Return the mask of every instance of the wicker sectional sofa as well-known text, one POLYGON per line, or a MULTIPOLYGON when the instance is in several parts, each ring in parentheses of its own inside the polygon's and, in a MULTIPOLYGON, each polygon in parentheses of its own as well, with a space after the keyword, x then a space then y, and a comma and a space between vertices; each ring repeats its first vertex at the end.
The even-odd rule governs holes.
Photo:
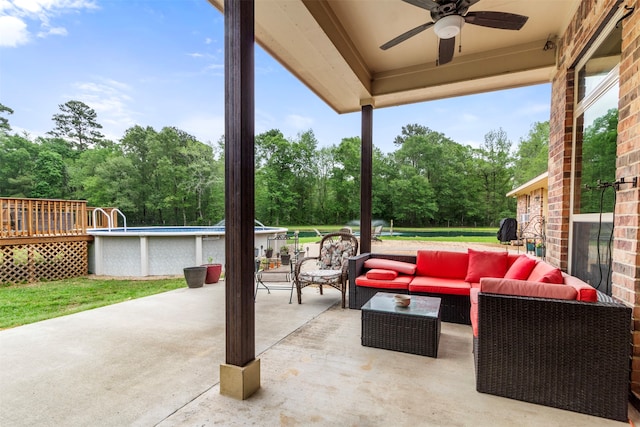
POLYGON ((441 298, 442 321, 472 325, 477 391, 621 421, 627 421, 631 346, 631 308, 617 302, 575 277, 566 274, 546 263, 521 254, 507 254, 500 256, 471 250, 467 253, 442 251, 418 251, 417 256, 364 253, 349 260, 349 308, 358 309, 377 292, 387 292, 436 296, 441 298), (388 268, 397 268, 396 274, 384 273, 388 268), (407 266, 416 265, 413 274, 407 266))

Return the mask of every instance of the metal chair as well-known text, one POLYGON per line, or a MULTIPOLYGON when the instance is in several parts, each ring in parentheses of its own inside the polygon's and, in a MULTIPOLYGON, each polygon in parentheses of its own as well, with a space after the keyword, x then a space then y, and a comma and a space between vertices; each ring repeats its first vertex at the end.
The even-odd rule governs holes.
POLYGON ((320 294, 323 295, 323 286, 327 285, 339 290, 342 296, 342 308, 345 308, 348 273, 348 259, 358 253, 358 240, 353 234, 342 232, 326 234, 321 240, 319 254, 317 257, 304 257, 296 262, 294 274, 294 279, 297 291, 298 303, 301 304, 301 298, 302 288, 314 284, 319 286, 320 294))
POLYGON ((383 226, 381 225, 379 225, 372 228, 371 240, 380 241, 381 241, 380 237, 382 233, 383 226))

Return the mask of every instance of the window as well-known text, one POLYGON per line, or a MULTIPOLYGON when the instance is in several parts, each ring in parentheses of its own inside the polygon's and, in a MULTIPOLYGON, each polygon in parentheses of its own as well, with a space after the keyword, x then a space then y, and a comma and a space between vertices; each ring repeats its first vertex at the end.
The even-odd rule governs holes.
POLYGON ((616 179, 616 163, 619 83, 619 67, 621 52, 621 30, 610 24, 596 41, 591 49, 577 67, 576 114, 574 126, 574 146, 572 163, 573 167, 572 171, 571 260, 570 269, 572 274, 598 287, 601 291, 611 294, 611 283, 610 271, 611 259, 611 242, 613 230, 613 213, 615 205, 615 190, 612 184, 616 179))
POLYGON ((574 170, 574 213, 579 214, 613 212, 614 192, 611 187, 602 186, 615 181, 617 137, 619 78, 618 70, 621 48, 621 31, 617 29, 612 32, 578 71, 578 101, 575 131, 574 170))

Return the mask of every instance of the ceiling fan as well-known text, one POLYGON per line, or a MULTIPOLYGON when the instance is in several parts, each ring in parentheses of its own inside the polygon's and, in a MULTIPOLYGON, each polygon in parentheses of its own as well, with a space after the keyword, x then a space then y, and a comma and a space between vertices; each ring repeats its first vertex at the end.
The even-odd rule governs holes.
POLYGON ((429 11, 433 21, 418 26, 396 37, 382 45, 380 49, 387 50, 433 26, 434 30, 439 39, 438 65, 449 63, 453 58, 455 47, 455 37, 460 31, 464 23, 497 29, 520 30, 528 20, 527 16, 503 12, 486 11, 468 12, 469 7, 481 0, 401 0, 405 2, 429 11))

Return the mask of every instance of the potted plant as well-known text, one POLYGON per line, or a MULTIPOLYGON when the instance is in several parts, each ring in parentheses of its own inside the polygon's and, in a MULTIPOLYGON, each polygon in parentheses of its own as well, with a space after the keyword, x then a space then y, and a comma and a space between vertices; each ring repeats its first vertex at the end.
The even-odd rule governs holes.
POLYGON ((208 257, 208 263, 204 265, 206 268, 206 274, 205 283, 210 284, 217 283, 220 277, 222 268, 222 264, 217 263, 213 263, 213 257, 208 257))
POLYGON ((539 257, 544 257, 545 253, 545 247, 543 243, 540 242, 536 244, 536 256, 539 257))
POLYGON ((528 240, 526 242, 526 248, 527 252, 534 252, 535 250, 535 242, 528 240))
POLYGON ((283 265, 289 265, 290 261, 289 246, 285 245, 280 248, 280 256, 282 264, 283 265))
POLYGON ((270 246, 265 249, 265 254, 266 258, 271 258, 273 255, 273 248, 270 247, 270 246))
POLYGON ((189 288, 197 288, 202 287, 205 281, 207 273, 207 266, 195 266, 193 267, 187 267, 183 269, 184 276, 186 281, 189 288))

